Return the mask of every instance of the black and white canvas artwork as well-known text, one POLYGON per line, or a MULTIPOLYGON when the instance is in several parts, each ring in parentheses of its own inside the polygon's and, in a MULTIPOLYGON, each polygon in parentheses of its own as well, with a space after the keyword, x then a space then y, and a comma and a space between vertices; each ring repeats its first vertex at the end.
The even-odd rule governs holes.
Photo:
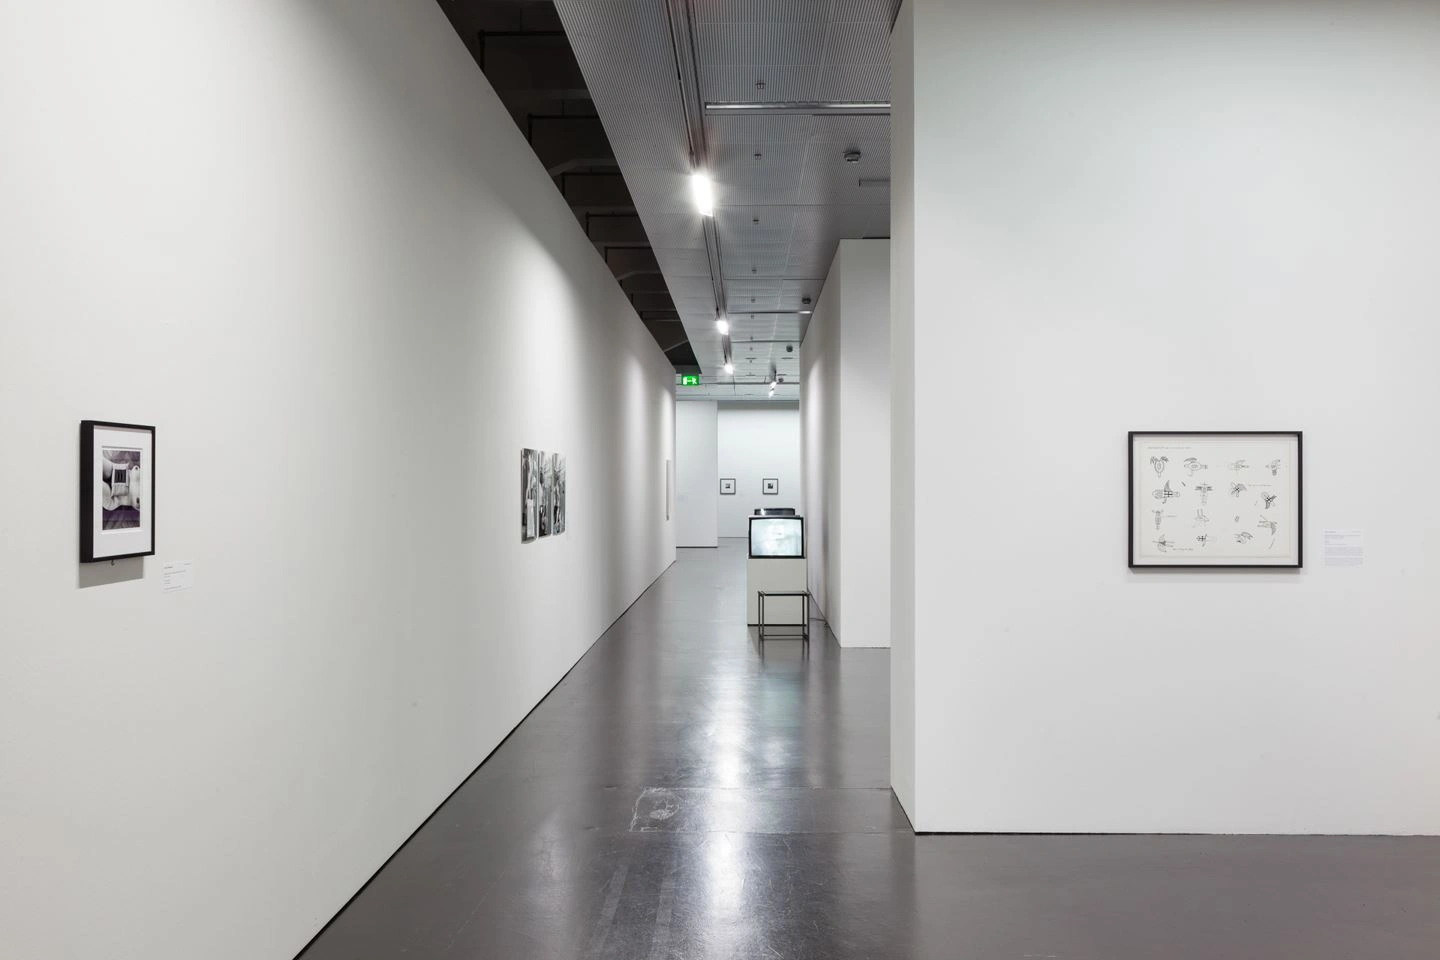
POLYGON ((554 484, 553 463, 550 455, 540 451, 539 455, 540 477, 540 498, 538 512, 538 532, 540 537, 545 537, 551 535, 553 528, 553 490, 554 484))
POLYGON ((521 468, 522 542, 531 542, 540 536, 540 515, 542 507, 542 478, 543 474, 542 461, 543 454, 539 451, 527 448, 522 451, 521 468))
POLYGON ((564 533, 566 529, 566 457, 557 453, 550 455, 551 463, 550 474, 552 478, 550 494, 551 510, 551 532, 556 535, 564 533))
POLYGON ((82 563, 152 555, 154 551, 155 512, 154 481, 155 433, 154 427, 101 421, 83 421, 81 425, 80 476, 80 550, 82 563))
POLYGON ((762 480, 762 493, 765 495, 778 495, 779 491, 779 485, 778 478, 766 478, 762 480))
POLYGON ((1131 432, 1129 456, 1130 567, 1301 567, 1303 563, 1303 488, 1302 433, 1294 432, 1131 432))
POLYGON ((720 495, 736 495, 736 478, 720 478, 720 495))
POLYGON ((563 455, 526 448, 522 451, 521 468, 522 542, 531 542, 538 538, 564 533, 567 525, 566 490, 566 459, 563 455))

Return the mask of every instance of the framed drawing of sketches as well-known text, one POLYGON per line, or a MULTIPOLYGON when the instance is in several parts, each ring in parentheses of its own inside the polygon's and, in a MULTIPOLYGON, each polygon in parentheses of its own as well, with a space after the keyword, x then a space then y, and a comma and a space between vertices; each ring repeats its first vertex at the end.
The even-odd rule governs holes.
POLYGON ((148 556, 155 554, 155 427, 89 420, 80 422, 80 561, 84 563, 148 556))
POLYGON ((1129 563, 1131 567, 1299 568, 1303 566, 1303 480, 1302 435, 1301 431, 1265 432, 1174 431, 1129 433, 1129 563))

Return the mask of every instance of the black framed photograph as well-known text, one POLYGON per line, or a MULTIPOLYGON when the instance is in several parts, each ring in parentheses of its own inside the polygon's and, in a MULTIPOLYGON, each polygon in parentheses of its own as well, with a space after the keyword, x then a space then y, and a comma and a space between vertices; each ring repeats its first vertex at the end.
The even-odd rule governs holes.
POLYGON ((155 427, 106 421, 86 420, 80 424, 80 483, 79 503, 80 561, 84 563, 149 556, 155 554, 155 427))
POLYGON ((1303 437, 1301 431, 1132 431, 1129 435, 1129 565, 1133 567, 1247 568, 1260 567, 1299 568, 1303 567, 1303 437))
POLYGON ((720 478, 720 495, 735 495, 737 491, 735 478, 720 478))
POLYGON ((779 481, 775 478, 766 478, 762 480, 762 495, 778 495, 779 491, 779 481))

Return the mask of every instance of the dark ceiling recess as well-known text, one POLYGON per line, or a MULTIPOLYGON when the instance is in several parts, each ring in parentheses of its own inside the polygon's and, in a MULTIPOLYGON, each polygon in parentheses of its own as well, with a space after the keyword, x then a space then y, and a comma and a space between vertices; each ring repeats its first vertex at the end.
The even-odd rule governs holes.
POLYGON ((568 203, 576 217, 609 266, 644 323, 679 372, 699 372, 698 363, 593 104, 581 72, 551 0, 437 0, 568 203))

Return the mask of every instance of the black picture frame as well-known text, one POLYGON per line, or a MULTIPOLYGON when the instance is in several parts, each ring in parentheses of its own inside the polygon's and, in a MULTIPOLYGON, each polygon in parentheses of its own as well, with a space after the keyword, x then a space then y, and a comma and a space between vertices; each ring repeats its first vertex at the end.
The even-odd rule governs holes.
POLYGON ((778 496, 779 492, 779 483, 778 478, 762 478, 762 495, 774 495, 778 496))
POLYGON ((1128 432, 1126 457, 1127 469, 1127 562, 1130 569, 1157 570, 1212 570, 1257 569, 1298 570, 1304 567, 1304 504, 1303 431, 1297 430, 1185 431, 1146 430, 1128 432), (1295 490, 1296 554, 1294 563, 1209 563, 1203 564, 1138 562, 1135 555, 1136 529, 1135 451, 1137 437, 1234 437, 1245 438, 1268 437, 1293 438, 1295 445, 1295 490))
POLYGON ((80 563, 91 563, 151 556, 156 554, 157 534, 157 453, 156 430, 155 426, 100 420, 84 420, 80 422, 79 491, 78 509, 80 563), (148 433, 150 461, 146 474, 149 521, 149 546, 147 550, 97 556, 94 530, 96 494, 95 481, 95 433, 97 428, 122 430, 148 433))
POLYGON ((719 495, 737 495, 737 483, 735 478, 720 478, 719 495))

